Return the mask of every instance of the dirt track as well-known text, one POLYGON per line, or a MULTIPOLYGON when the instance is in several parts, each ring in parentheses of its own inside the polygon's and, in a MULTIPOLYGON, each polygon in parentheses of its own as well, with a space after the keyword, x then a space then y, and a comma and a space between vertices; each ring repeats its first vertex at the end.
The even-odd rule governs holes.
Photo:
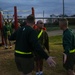
MULTIPOLYGON (((62 35, 63 31, 61 30, 58 30, 54 31, 49 31, 47 32, 49 36, 51 36, 62 35)), ((73 29, 74 34, 75 33, 75 29, 73 29)))
POLYGON ((57 30, 55 31, 49 31, 47 32, 49 36, 61 35, 63 33, 62 30, 57 30))

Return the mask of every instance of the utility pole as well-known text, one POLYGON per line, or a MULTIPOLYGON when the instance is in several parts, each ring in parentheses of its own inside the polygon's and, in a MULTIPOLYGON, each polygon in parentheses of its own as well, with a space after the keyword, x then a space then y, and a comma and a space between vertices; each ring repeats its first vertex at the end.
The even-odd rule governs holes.
POLYGON ((9 22, 9 11, 7 11, 7 19, 9 22))
POLYGON ((64 0, 63 1, 63 19, 64 17, 65 8, 64 5, 64 0))
POLYGON ((43 24, 44 22, 44 9, 43 11, 43 24))

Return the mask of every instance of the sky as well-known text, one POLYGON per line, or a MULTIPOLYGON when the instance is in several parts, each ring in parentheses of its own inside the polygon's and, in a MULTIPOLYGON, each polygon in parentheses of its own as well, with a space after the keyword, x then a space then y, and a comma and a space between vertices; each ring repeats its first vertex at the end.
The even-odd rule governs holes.
MULTIPOLYGON (((35 11, 35 16, 38 17, 43 17, 43 10, 44 12, 44 16, 46 17, 50 17, 51 14, 59 15, 63 13, 62 9, 63 7, 62 2, 63 0, 0 0, 0 10, 7 10, 12 11, 8 13, 11 14, 13 14, 14 6, 17 6, 17 9, 21 11, 17 13, 19 14, 18 15, 26 16, 30 14, 31 14, 31 8, 34 7, 35 11), (21 12, 22 10, 28 11, 30 12, 21 12)), ((75 14, 75 0, 64 0, 65 3, 65 14, 70 15, 71 15, 75 14)), ((4 12, 5 14, 7 13, 5 12, 4 12)))

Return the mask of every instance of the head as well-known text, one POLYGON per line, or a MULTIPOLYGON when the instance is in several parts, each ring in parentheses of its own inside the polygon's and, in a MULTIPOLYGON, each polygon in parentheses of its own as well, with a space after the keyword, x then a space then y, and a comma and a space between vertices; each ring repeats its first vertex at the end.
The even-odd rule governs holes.
POLYGON ((38 20, 37 22, 37 26, 40 30, 41 29, 44 27, 44 23, 40 20, 38 20))
POLYGON ((59 25, 60 29, 64 30, 68 28, 68 20, 66 19, 60 19, 59 21, 59 25))
POLYGON ((27 15, 27 25, 33 26, 35 22, 35 19, 33 15, 29 15, 28 17, 27 15))

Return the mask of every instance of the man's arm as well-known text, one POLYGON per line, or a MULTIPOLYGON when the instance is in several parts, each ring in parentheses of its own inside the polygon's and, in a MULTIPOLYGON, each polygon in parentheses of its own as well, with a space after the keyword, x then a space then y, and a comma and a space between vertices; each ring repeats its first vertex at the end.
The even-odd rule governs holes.
POLYGON ((47 59, 49 56, 45 53, 43 49, 40 45, 38 41, 37 35, 36 31, 32 31, 29 38, 29 41, 32 46, 34 50, 35 52, 36 50, 36 54, 37 53, 43 58, 47 59))
POLYGON ((31 32, 30 36, 29 41, 32 46, 34 50, 35 52, 36 50, 36 53, 40 55, 42 58, 46 59, 46 60, 50 67, 51 66, 55 66, 56 64, 54 60, 53 61, 52 57, 49 57, 45 51, 43 49, 38 42, 38 40, 37 35, 35 31, 34 31, 32 32, 31 32))
POLYGON ((44 35, 45 41, 44 45, 48 52, 49 52, 49 40, 47 32, 45 30, 44 35))

